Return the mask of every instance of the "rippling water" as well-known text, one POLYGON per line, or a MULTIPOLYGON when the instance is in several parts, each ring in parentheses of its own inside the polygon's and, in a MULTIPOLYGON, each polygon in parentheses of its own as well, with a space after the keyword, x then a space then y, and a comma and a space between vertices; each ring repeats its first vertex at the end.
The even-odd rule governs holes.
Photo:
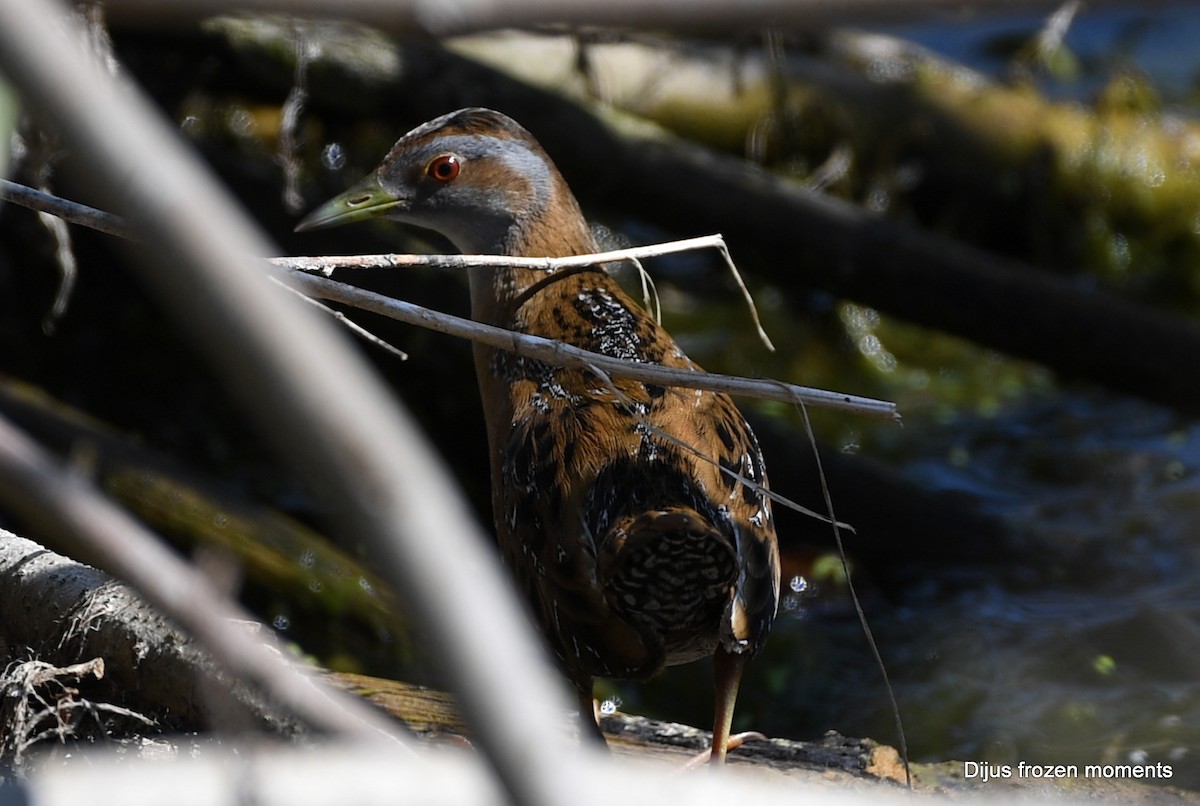
MULTIPOLYGON (((859 582, 870 621, 891 675, 914 761, 976 760, 1002 764, 1171 764, 1171 784, 1200 788, 1200 562, 1200 427, 1147 404, 1104 396, 1068 393, 1037 399, 990 418, 963 417, 949 424, 910 422, 911 454, 899 463, 901 470, 930 488, 969 490, 980 506, 1006 521, 1021 548, 1015 560, 985 567, 932 565, 904 570, 900 575, 914 581, 897 593, 874 591, 868 576, 859 582)), ((816 583, 786 607, 762 658, 749 671, 739 708, 739 728, 810 739, 830 729, 896 744, 891 708, 860 627, 845 600, 816 583)), ((630 711, 645 707, 702 724, 708 717, 710 679, 704 668, 683 667, 648 685, 627 688, 630 711)), ((920 535, 896 534, 896 540, 919 541, 920 535)))
MULTIPOLYGON (((919 581, 895 598, 867 597, 871 621, 894 682, 914 759, 966 759, 1006 763, 1171 763, 1176 785, 1200 786, 1194 760, 1200 749, 1200 542, 1200 427, 1147 404, 1107 397, 1065 394, 1015 407, 1001 416, 923 427, 903 468, 927 486, 970 490, 981 506, 1007 521, 1020 544, 1022 560, 988 568, 940 567, 909 575, 919 581)), ((769 727, 813 733, 827 728, 896 741, 886 698, 856 621, 819 606, 783 619, 765 664, 794 664, 774 697, 749 697, 769 727)))

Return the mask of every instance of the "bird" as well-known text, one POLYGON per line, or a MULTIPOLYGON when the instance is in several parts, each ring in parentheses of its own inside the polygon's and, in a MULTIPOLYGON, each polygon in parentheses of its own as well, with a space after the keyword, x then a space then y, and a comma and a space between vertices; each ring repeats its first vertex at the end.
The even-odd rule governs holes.
MULTIPOLYGON (((597 677, 643 681, 667 667, 713 656, 715 699, 710 762, 724 763, 743 667, 762 648, 777 612, 780 564, 764 459, 754 433, 731 399, 724 394, 604 377, 587 369, 562 367, 477 343, 473 347, 478 386, 485 413, 495 530, 500 552, 579 700, 581 733, 604 740, 596 719, 592 685, 597 677)), ((298 232, 381 217, 436 231, 463 253, 529 257, 558 257, 596 253, 598 242, 567 182, 534 136, 510 117, 494 110, 467 107, 426 122, 401 137, 375 171, 345 192, 316 208, 296 226, 298 232)), ((602 266, 550 270, 480 267, 468 269, 472 318, 525 334, 546 337, 619 359, 699 370, 656 319, 629 297, 602 266)))

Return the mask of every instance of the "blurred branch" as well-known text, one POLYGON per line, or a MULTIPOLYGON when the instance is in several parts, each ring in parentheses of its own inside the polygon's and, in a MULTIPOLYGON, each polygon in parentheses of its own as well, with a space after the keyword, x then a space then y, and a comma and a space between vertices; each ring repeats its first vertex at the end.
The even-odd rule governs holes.
MULTIPOLYGON (((580 755, 561 740, 564 715, 572 709, 562 681, 552 669, 495 557, 444 467, 407 414, 358 357, 300 303, 273 289, 255 256, 275 251, 218 183, 178 141, 178 135, 134 87, 118 85, 73 45, 81 32, 52 5, 34 0, 0 2, 0 65, 25 99, 59 128, 89 172, 141 234, 148 249, 141 267, 147 283, 186 328, 230 389, 285 458, 326 495, 341 527, 362 540, 395 590, 404 596, 440 658, 478 743, 514 800, 528 805, 597 802, 602 794, 571 773, 580 755), (470 580, 469 596, 454 580, 470 580)), ((80 524, 58 519, 53 507, 44 514, 74 546, 80 524)))
MULTIPOLYGON (((416 758, 378 748, 323 746, 301 749, 274 746, 240 747, 236 756, 200 746, 195 753, 180 753, 178 759, 154 764, 124 758, 111 760, 96 752, 87 764, 55 764, 33 774, 17 794, 40 806, 73 806, 94 801, 96 792, 104 792, 108 799, 125 804, 158 804, 178 801, 180 792, 187 792, 189 805, 220 806, 236 803, 285 803, 291 806, 344 803, 360 806, 392 806, 398 803, 449 806, 512 806, 470 753, 429 753, 416 758)), ((638 762, 614 765, 591 784, 611 799, 619 793, 622 806, 660 806, 664 803, 711 804, 754 804, 758 806, 788 806, 804 802, 835 803, 844 806, 899 806, 914 803, 911 793, 903 793, 892 782, 829 771, 830 756, 847 754, 815 745, 811 766, 796 765, 787 770, 754 768, 755 774, 712 775, 700 773, 678 774, 678 755, 667 756, 673 765, 646 763, 653 755, 641 749, 638 762)), ((1054 798, 1071 800, 1064 790, 1052 791, 1054 798)))
MULTIPOLYGON (((109 0, 104 4, 112 21, 142 27, 193 24, 208 17, 228 13, 283 13, 307 17, 351 19, 394 33, 445 36, 489 30, 543 26, 549 23, 573 26, 601 26, 733 34, 758 32, 767 27, 812 27, 879 22, 911 22, 921 17, 942 18, 951 15, 960 18, 966 13, 1011 15, 1023 12, 1052 12, 1062 0, 802 0, 693 0, 689 2, 630 0, 505 0, 485 3, 478 0, 227 0, 191 0, 187 2, 162 2, 158 0, 109 0)), ((1115 0, 1092 0, 1091 7, 1113 4, 1115 0)))
POLYGON ((209 558, 204 569, 211 577, 227 569, 237 580, 220 579, 219 587, 253 597, 265 589, 281 609, 290 614, 293 629, 309 617, 335 622, 343 639, 360 630, 372 636, 389 634, 399 663, 413 659, 407 626, 393 592, 379 577, 322 534, 274 508, 247 502, 235 485, 183 468, 139 440, 29 385, 0 374, 0 417, 5 417, 58 460, 84 466, 92 484, 184 555, 209 558))

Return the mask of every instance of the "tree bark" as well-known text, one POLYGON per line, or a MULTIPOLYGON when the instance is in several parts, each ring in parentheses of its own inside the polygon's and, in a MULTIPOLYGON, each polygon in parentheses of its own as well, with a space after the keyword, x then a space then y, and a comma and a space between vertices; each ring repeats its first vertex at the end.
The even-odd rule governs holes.
POLYGON ((196 730, 208 728, 263 729, 293 735, 301 733, 300 725, 275 713, 254 693, 215 668, 210 659, 172 625, 145 604, 131 589, 92 567, 80 564, 7 531, 0 530, 0 640, 6 662, 35 658, 62 667, 102 657, 105 676, 88 687, 92 697, 152 716, 163 730, 196 730))

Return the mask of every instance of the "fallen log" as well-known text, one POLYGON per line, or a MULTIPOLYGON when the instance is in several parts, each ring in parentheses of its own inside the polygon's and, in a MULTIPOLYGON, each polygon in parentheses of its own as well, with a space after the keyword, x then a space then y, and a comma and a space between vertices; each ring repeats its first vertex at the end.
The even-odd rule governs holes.
POLYGON ((57 554, 12 533, 0 529, 0 646, 4 651, 3 663, 34 659, 60 667, 100 658, 104 674, 87 685, 91 698, 131 709, 155 720, 158 730, 195 730, 207 728, 255 729, 295 736, 306 731, 299 723, 268 706, 258 694, 218 669, 204 652, 128 588, 100 571, 57 554))
MULTIPOLYGON (((488 105, 502 108, 536 133, 586 203, 641 218, 677 233, 722 232, 739 260, 795 300, 816 289, 851 299, 907 320, 966 338, 979 344, 1043 364, 1063 376, 1088 381, 1193 413, 1200 410, 1200 326, 1166 311, 1153 309, 872 213, 848 203, 812 192, 750 163, 705 149, 607 114, 602 118, 558 97, 435 46, 390 43, 376 36, 336 29, 338 47, 324 47, 311 68, 311 108, 340 116, 393 117, 396 130, 459 105, 488 105), (351 52, 371 54, 368 70, 344 55, 351 52)), ((223 23, 216 28, 242 64, 254 66, 257 85, 283 96, 293 79, 294 66, 286 60, 294 34, 291 28, 256 19, 253 23, 223 23)), ((333 29, 313 30, 314 38, 333 29)))

